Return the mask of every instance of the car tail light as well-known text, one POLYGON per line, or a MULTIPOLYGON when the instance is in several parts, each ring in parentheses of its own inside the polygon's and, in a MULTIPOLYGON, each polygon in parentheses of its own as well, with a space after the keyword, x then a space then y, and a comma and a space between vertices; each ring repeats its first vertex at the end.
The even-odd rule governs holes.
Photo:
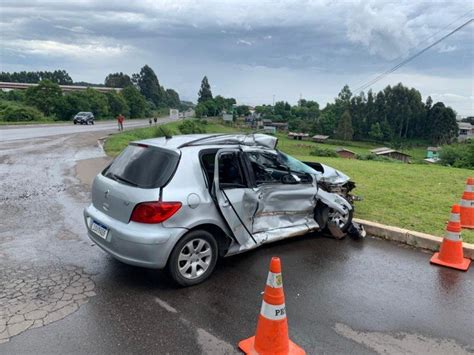
POLYGON ((182 204, 181 202, 162 202, 158 201, 156 202, 147 202, 141 203, 136 205, 132 213, 130 220, 135 222, 151 224, 160 223, 164 222, 172 216, 181 208, 182 204))

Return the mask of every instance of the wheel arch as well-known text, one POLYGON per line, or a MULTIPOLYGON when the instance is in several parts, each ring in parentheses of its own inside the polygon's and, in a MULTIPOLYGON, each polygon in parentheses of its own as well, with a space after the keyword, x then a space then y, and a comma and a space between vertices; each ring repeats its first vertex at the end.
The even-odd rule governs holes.
POLYGON ((218 245, 219 253, 219 258, 225 255, 232 241, 232 239, 224 232, 222 228, 214 224, 208 223, 200 224, 193 227, 186 232, 183 236, 187 234, 192 231, 199 230, 204 230, 212 234, 215 238, 218 245))

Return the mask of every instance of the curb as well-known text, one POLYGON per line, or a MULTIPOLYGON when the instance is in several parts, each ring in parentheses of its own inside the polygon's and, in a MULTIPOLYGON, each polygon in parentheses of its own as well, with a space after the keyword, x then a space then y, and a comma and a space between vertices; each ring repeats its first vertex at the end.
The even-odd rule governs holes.
MULTIPOLYGON (((354 218, 355 222, 363 225, 368 235, 371 235, 383 239, 395 241, 415 247, 437 252, 443 239, 443 238, 423 233, 386 225, 370 221, 354 218)), ((463 243, 463 247, 464 257, 474 260, 474 244, 463 243)))

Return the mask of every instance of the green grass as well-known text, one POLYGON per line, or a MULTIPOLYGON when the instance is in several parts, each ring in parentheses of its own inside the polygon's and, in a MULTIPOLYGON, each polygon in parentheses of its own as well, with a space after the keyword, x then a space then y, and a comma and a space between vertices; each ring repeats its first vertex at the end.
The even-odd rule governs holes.
MULTIPOLYGON (((365 200, 356 202, 356 217, 376 222, 440 236, 444 236, 444 230, 452 204, 458 203, 465 187, 465 181, 467 177, 473 175, 473 170, 452 168, 442 166, 422 164, 398 164, 375 161, 351 160, 339 158, 316 157, 309 154, 316 143, 303 141, 290 140, 284 135, 279 134, 279 149, 304 161, 316 161, 326 164, 344 172, 352 178, 357 184, 355 194, 362 196, 365 200)), ((114 135, 106 141, 105 148, 108 155, 116 155, 132 140, 151 138, 154 134, 153 128, 142 128, 114 135)), ((372 144, 363 142, 348 142, 344 147, 362 154, 369 150, 372 144)), ((206 127, 208 132, 225 133, 235 132, 236 128, 213 123, 209 123, 206 127)), ((474 243, 474 231, 462 230, 464 242, 474 243)), ((166 125, 175 132, 179 132, 178 128, 179 122, 174 122, 166 125)), ((324 144, 318 144, 323 147, 339 147, 342 145, 324 144)))

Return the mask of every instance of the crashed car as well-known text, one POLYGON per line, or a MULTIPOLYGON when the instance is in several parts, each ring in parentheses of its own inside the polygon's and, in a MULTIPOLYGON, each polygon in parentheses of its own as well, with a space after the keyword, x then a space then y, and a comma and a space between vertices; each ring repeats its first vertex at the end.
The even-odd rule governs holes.
POLYGON ((94 179, 92 187, 92 202, 83 212, 89 236, 97 245, 115 258, 125 263, 143 267, 160 269, 166 268, 177 283, 184 286, 200 283, 210 276, 218 258, 248 251, 266 243, 303 235, 313 231, 329 230, 337 238, 353 227, 352 219, 353 207, 341 188, 348 190, 349 178, 336 170, 322 165, 312 167, 276 149, 277 137, 261 134, 202 134, 157 138, 133 142, 105 169, 94 179), (335 185, 341 191, 331 192, 335 185))

